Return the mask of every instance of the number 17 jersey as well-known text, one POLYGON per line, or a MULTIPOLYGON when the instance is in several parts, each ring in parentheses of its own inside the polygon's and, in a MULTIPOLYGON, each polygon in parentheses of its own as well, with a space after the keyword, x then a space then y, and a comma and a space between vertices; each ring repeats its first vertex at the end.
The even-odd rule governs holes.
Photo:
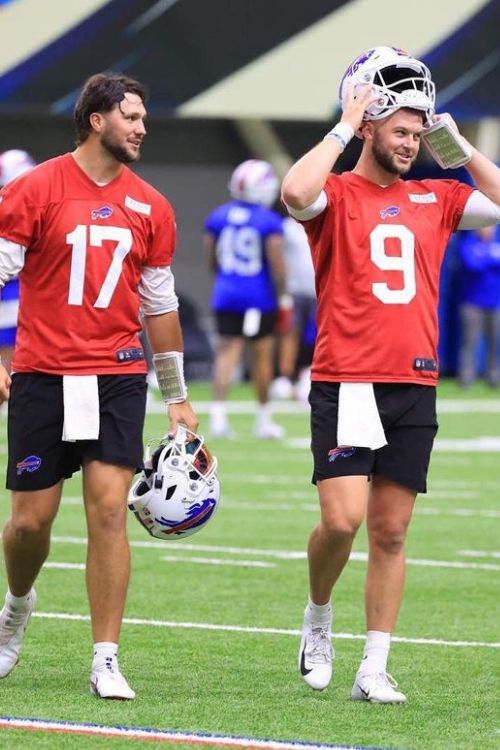
POLYGON ((440 269, 449 237, 457 227, 473 188, 454 180, 400 180, 384 188, 350 171, 341 175, 330 175, 324 188, 328 204, 321 214, 303 223, 311 246, 318 299, 317 322, 318 330, 312 368, 312 380, 338 382, 390 382, 434 385, 437 380, 437 349, 438 333, 437 312, 440 269))
POLYGON ((161 194, 126 167, 108 184, 99 187, 80 168, 69 153, 42 164, 8 185, 1 193, 0 212, 0 237, 26 248, 24 265, 20 273, 20 307, 13 371, 79 375, 92 374, 143 373, 146 369, 138 334, 140 330, 138 287, 144 266, 156 267, 171 265, 175 242, 175 221, 172 207, 161 194))

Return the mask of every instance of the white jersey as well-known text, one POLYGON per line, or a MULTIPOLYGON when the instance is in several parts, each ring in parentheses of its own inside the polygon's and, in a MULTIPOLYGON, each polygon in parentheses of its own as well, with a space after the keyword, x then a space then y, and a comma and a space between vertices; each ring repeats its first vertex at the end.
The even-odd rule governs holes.
POLYGON ((310 297, 315 297, 315 280, 310 248, 307 237, 303 226, 293 219, 288 217, 283 220, 284 244, 284 251, 287 275, 287 290, 294 295, 310 297))

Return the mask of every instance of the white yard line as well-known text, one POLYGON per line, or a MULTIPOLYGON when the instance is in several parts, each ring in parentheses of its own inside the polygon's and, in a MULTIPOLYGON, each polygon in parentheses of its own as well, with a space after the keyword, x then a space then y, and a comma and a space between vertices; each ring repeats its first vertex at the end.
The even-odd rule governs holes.
MULTIPOLYGON (((264 627, 217 624, 197 622, 180 622, 163 620, 136 618, 124 618, 123 623, 127 625, 180 629, 190 629, 211 631, 271 635, 300 636, 302 631, 297 629, 270 628, 264 627)), ((430 638, 417 638, 398 636, 393 636, 391 640, 395 642, 417 645, 444 646, 449 647, 476 647, 500 649, 500 642, 468 641, 459 641, 430 638)), ((67 613, 35 612, 31 616, 46 619, 77 621, 82 621, 86 622, 90 620, 90 615, 86 615, 67 613)), ((335 633, 334 638, 344 640, 365 640, 367 634, 335 633)))
MULTIPOLYGON (((299 551, 230 547, 215 545, 205 545, 181 542, 143 541, 132 541, 130 543, 132 547, 141 548, 159 549, 163 550, 167 549, 181 551, 212 552, 231 554, 254 555, 260 557, 269 557, 281 560, 301 560, 306 559, 307 555, 306 551, 299 551)), ((485 563, 468 563, 461 561, 455 561, 420 559, 408 558, 407 565, 430 567, 492 571, 500 571, 500 565, 485 563)), ((52 543, 71 544, 82 545, 88 541, 82 537, 70 537, 56 536, 52 538, 52 543)), ((350 557, 351 561, 367 562, 367 552, 353 552, 350 557)))
POLYGON ((164 561, 179 563, 188 563, 212 565, 260 568, 275 568, 277 564, 262 561, 248 560, 238 560, 218 558, 192 557, 193 556, 183 557, 185 556, 166 555, 159 558, 164 561))
POLYGON ((474 557, 485 558, 500 559, 500 551, 490 551, 468 550, 458 550, 457 554, 468 557, 474 557))
MULTIPOLYGON (((473 400, 453 399, 437 399, 437 413, 455 414, 500 413, 500 400, 477 399, 473 400)), ((291 401, 272 401, 273 414, 309 414, 309 405, 306 403, 291 401)), ((255 415, 255 402, 251 400, 235 401, 228 400, 226 403, 227 413, 255 415)), ((165 407, 164 403, 153 398, 148 398, 147 412, 151 414, 165 414, 165 407)), ((193 406, 197 414, 208 414, 210 410, 212 401, 193 401, 193 406)))
MULTIPOLYGON (((434 443, 433 449, 433 453, 496 453, 500 452, 500 437, 496 436, 479 436, 471 438, 452 438, 448 439, 442 438, 437 438, 434 443)), ((310 443, 310 438, 300 437, 296 438, 288 438, 283 441, 288 447, 301 450, 309 449, 310 443)))

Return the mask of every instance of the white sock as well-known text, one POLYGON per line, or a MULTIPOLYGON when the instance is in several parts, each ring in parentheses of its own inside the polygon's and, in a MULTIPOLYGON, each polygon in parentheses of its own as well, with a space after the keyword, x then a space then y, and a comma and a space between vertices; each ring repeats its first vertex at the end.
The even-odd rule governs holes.
POLYGON ((387 669, 387 664, 390 648, 391 634, 379 631, 369 630, 367 633, 367 637, 362 660, 358 672, 360 674, 373 674, 386 673, 387 669))
POLYGON ((324 623, 329 623, 332 618, 332 610, 331 603, 329 602, 323 605, 318 605, 313 602, 309 596, 308 603, 308 610, 310 614, 310 618, 313 622, 324 623))
POLYGON ((96 642, 93 647, 93 666, 96 666, 100 664, 104 664, 108 658, 117 659, 118 645, 117 643, 109 642, 96 642))
POLYGON ((263 403, 265 404, 258 403, 256 409, 256 421, 259 423, 268 423, 271 419, 271 406, 269 402, 263 403))
POLYGON ((216 419, 221 420, 226 418, 226 403, 223 401, 213 401, 210 407, 210 414, 212 418, 216 419))
POLYGON ((9 590, 6 596, 6 603, 10 609, 15 610, 26 609, 31 593, 31 591, 27 594, 23 596, 19 597, 14 596, 9 590))

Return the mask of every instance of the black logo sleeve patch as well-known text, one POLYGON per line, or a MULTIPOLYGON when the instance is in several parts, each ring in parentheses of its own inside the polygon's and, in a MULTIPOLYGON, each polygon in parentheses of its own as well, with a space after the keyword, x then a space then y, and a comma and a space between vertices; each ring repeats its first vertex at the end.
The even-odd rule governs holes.
POLYGON ((144 360, 145 358, 144 352, 142 348, 136 347, 138 348, 131 348, 119 350, 116 353, 116 358, 119 363, 126 362, 144 360))
POLYGON ((431 358, 426 358, 416 357, 413 363, 413 369, 420 371, 437 371, 437 364, 435 360, 431 358))

